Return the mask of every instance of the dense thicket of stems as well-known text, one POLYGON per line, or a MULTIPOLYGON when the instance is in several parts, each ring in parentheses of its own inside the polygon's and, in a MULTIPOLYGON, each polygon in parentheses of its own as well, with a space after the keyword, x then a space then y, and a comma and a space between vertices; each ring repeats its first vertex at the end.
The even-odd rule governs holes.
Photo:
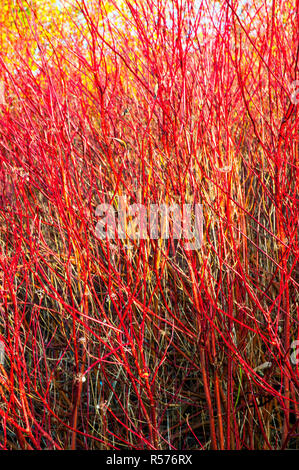
POLYGON ((295 1, 142 0, 65 2, 58 8, 49 1, 5 0, 1 18, 0 163, 0 339, 5 345, 5 362, 0 367, 0 446, 4 449, 261 449, 298 448, 299 417, 298 326, 296 263, 298 259, 298 170, 298 107, 292 85, 298 78, 298 16, 295 1), (119 196, 127 196, 127 204, 203 204, 204 230, 202 249, 187 251, 182 240, 99 240, 95 234, 97 205, 104 202, 117 209, 119 196))

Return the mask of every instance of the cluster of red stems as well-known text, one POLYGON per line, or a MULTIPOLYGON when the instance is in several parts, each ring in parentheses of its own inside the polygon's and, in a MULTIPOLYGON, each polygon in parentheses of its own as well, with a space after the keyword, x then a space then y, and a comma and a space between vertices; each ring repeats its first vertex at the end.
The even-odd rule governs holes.
POLYGON ((296 197, 298 152, 298 105, 291 98, 290 86, 298 77, 298 19, 295 2, 278 0, 253 2, 190 0, 97 1, 96 15, 87 0, 74 3, 74 28, 78 31, 59 37, 39 37, 35 25, 40 19, 31 16, 31 34, 37 45, 36 54, 15 52, 15 63, 10 68, 0 54, 3 94, 0 106, 0 339, 4 346, 4 359, 0 365, 0 447, 4 449, 282 449, 299 447, 299 359, 292 347, 299 338, 296 269, 298 257, 298 201, 296 197), (204 220, 202 249, 187 251, 182 240, 123 239, 99 240, 95 234, 97 205, 108 202, 117 210, 118 196, 127 196, 127 203, 164 204, 202 203, 204 220))

